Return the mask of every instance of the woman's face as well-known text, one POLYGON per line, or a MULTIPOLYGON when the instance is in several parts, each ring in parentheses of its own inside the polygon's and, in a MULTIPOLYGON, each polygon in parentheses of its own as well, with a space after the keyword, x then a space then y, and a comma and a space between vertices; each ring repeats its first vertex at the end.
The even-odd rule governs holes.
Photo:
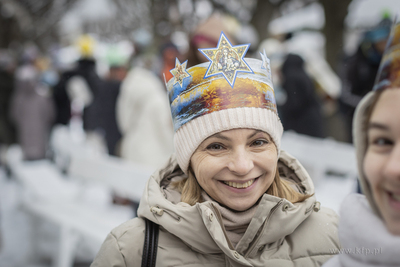
POLYGON ((199 184, 208 194, 212 198, 221 204, 237 211, 243 211, 248 209, 254 205, 261 196, 265 193, 272 183, 274 179, 278 160, 276 147, 269 135, 262 131, 250 129, 234 129, 215 134, 202 142, 191 158, 191 166, 199 184))
POLYGON ((372 113, 368 128, 368 147, 364 162, 364 172, 371 187, 373 197, 380 211, 388 229, 393 234, 400 235, 400 89, 385 90, 381 95, 372 113))

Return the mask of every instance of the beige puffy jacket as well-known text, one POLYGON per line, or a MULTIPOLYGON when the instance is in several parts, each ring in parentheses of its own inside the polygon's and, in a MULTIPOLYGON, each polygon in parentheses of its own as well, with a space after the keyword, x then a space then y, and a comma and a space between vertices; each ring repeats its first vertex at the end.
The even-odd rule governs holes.
MULTIPOLYGON (((324 208, 320 209, 314 195, 301 203, 293 204, 286 200, 266 194, 262 196, 254 216, 249 226, 234 250, 226 238, 225 228, 221 226, 219 215, 212 202, 208 201, 191 206, 181 202, 174 204, 166 199, 165 188, 172 178, 183 174, 173 156, 167 166, 151 176, 142 197, 138 213, 139 218, 132 219, 116 228, 108 235, 91 267, 108 266, 141 266, 145 226, 142 216, 160 225, 157 258, 157 266, 189 266, 193 267, 212 266, 320 266, 332 256, 332 252, 339 248, 337 233, 337 216, 335 212, 324 208)), ((299 183, 300 190, 308 194, 314 194, 313 184, 307 173, 297 160, 282 151, 279 162, 280 175, 299 183)))

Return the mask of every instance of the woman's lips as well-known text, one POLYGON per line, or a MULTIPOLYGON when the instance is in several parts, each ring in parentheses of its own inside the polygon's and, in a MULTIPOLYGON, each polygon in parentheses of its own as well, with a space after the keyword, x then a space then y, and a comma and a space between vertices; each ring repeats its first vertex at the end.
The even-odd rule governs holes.
POLYGON ((255 179, 251 179, 253 180, 250 180, 244 183, 240 183, 234 182, 226 181, 222 182, 228 185, 228 186, 240 189, 244 189, 250 186, 254 183, 255 179))
POLYGON ((400 212, 400 194, 396 194, 392 192, 388 192, 387 190, 389 204, 392 209, 397 212, 400 212))
POLYGON ((249 180, 245 182, 241 183, 237 181, 219 181, 222 183, 230 187, 230 188, 237 189, 242 189, 240 190, 246 189, 253 185, 261 176, 261 175, 256 178, 249 180))

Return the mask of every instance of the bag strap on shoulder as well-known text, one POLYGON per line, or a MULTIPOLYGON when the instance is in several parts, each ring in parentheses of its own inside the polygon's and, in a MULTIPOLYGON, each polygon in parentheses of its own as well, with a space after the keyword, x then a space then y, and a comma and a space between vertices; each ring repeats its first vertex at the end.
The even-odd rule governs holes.
POLYGON ((146 229, 145 230, 144 244, 142 258, 142 263, 141 267, 155 267, 156 265, 157 250, 158 246, 158 241, 159 225, 145 218, 146 229))

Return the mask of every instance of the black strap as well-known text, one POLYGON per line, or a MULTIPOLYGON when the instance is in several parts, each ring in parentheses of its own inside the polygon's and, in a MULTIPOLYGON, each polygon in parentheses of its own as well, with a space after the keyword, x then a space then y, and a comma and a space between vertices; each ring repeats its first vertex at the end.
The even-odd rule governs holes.
POLYGON ((142 258, 142 263, 141 267, 155 267, 156 265, 157 250, 158 246, 158 241, 159 225, 145 218, 146 229, 145 230, 144 244, 142 258))

